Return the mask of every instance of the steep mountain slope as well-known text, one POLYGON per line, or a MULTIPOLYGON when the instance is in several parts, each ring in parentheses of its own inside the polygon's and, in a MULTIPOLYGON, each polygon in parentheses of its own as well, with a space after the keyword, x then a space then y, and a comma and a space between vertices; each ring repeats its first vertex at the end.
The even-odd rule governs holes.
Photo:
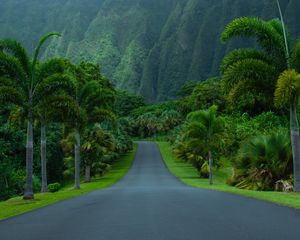
MULTIPOLYGON (((149 100, 156 101, 161 101, 174 96, 179 87, 188 80, 199 81, 213 75, 219 74, 219 64, 225 53, 234 47, 247 45, 246 41, 237 40, 227 45, 222 45, 218 37, 228 22, 239 16, 258 16, 268 19, 278 16, 275 1, 265 0, 146 0, 34 0, 0 0, 0 37, 13 37, 23 42, 30 51, 40 35, 50 31, 60 31, 64 37, 52 41, 45 51, 43 56, 66 56, 72 58, 76 62, 83 60, 88 60, 100 63, 104 72, 118 87, 141 93, 149 100)), ((287 22, 294 38, 300 35, 300 28, 297 23, 300 17, 300 0, 281 0, 287 22)))

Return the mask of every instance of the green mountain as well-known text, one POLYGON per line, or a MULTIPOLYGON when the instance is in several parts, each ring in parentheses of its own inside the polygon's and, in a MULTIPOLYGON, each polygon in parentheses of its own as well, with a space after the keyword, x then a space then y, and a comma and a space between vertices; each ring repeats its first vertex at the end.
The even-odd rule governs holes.
MULTIPOLYGON (((118 87, 143 94, 150 101, 161 101, 173 97, 182 84, 188 81, 199 81, 211 76, 219 74, 219 65, 224 54, 234 47, 247 45, 246 41, 237 40, 227 45, 222 45, 219 40, 219 36, 226 25, 233 19, 240 16, 258 16, 268 19, 278 16, 275 0, 84 0, 0 0, 0 37, 12 37, 22 41, 29 50, 41 35, 49 31, 60 31, 64 37, 52 41, 44 52, 44 57, 55 56, 69 57, 74 61, 88 60, 100 63, 103 71, 118 87)), ((297 21, 300 16, 300 0, 281 0, 287 24, 291 30, 293 37, 300 36, 300 28, 297 21)))

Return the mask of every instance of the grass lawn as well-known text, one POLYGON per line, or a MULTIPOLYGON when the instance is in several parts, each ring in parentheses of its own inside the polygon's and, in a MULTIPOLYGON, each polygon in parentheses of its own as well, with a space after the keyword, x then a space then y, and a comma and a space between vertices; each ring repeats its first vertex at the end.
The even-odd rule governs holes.
POLYGON ((54 193, 35 194, 35 200, 24 200, 20 197, 13 198, 3 202, 0 202, 0 220, 1 220, 17 215, 27 212, 31 210, 45 206, 65 199, 84 194, 91 191, 105 188, 111 186, 123 177, 127 173, 131 166, 133 162, 137 147, 134 143, 134 150, 118 159, 112 167, 112 169, 103 176, 93 180, 93 182, 89 183, 81 183, 81 190, 76 190, 72 187, 64 189, 58 192, 54 193))
POLYGON ((272 202, 281 205, 288 206, 300 209, 300 194, 293 193, 273 192, 269 191, 269 192, 246 190, 239 189, 228 185, 225 183, 227 178, 231 175, 232 171, 231 166, 224 166, 223 168, 214 171, 214 185, 210 186, 207 179, 203 179, 199 178, 199 174, 195 168, 189 163, 183 161, 179 159, 173 154, 172 149, 169 143, 165 142, 157 142, 160 148, 161 153, 166 164, 171 173, 181 180, 181 181, 187 185, 194 187, 202 188, 221 191, 237 194, 244 196, 272 202))

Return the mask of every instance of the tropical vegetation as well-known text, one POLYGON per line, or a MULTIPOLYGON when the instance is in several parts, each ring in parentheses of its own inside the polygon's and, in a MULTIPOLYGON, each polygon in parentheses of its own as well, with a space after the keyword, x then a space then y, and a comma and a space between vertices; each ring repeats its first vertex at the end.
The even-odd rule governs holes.
MULTIPOLYGON (((60 56, 71 58, 72 61, 78 63, 83 60, 100 63, 103 74, 113 81, 118 88, 132 91, 144 95, 147 101, 164 101, 175 97, 181 86, 188 81, 199 81, 219 74, 219 67, 224 55, 237 47, 252 47, 254 42, 250 39, 236 39, 228 44, 220 44, 219 39, 220 33, 231 20, 244 16, 256 16, 262 19, 268 19, 278 16, 276 1, 248 0, 153 0, 107 1, 101 0, 87 1, 43 1, 29 0, 25 1, 15 0, 3 1, 0 10, 0 38, 8 36, 22 41, 28 50, 33 51, 33 44, 42 33, 54 30, 63 34, 63 38, 51 40, 43 55, 48 58, 60 56)), ((281 0, 282 10, 293 41, 300 35, 299 21, 300 15, 299 9, 300 5, 299 0, 281 0)))
MULTIPOLYGON (((60 43, 68 39, 53 31, 44 35, 31 55, 21 43, 12 39, 0 40, 0 192, 0 201, 21 195, 26 200, 34 198, 34 193, 59 192, 72 185, 79 192, 82 182, 89 183, 110 172, 123 155, 133 149, 133 139, 150 139, 168 141, 176 158, 185 163, 192 165, 197 174, 197 180, 201 179, 211 185, 220 183, 220 173, 230 189, 265 191, 300 191, 300 143, 298 119, 298 110, 300 91, 300 43, 289 32, 282 18, 266 20, 258 17, 240 17, 233 20, 225 27, 218 42, 222 48, 231 44, 221 62, 215 62, 220 74, 214 77, 196 68, 212 62, 205 55, 200 59, 195 52, 192 58, 193 67, 189 67, 164 53, 159 59, 166 69, 158 73, 152 65, 159 55, 155 47, 148 55, 138 42, 132 42, 122 57, 111 45, 109 39, 103 40, 102 34, 107 37, 114 35, 101 33, 104 49, 99 58, 107 64, 101 65, 88 61, 94 58, 79 51, 80 61, 67 58, 53 57, 56 48, 61 48, 60 43), (138 88, 145 97, 117 88, 121 86, 136 92, 138 88), (231 43, 241 38, 248 42, 247 46, 231 43), (107 47, 114 53, 108 57, 107 47), (170 99, 156 103, 148 101, 170 99), (175 80, 170 85, 166 78, 175 80), (148 81, 150 77, 158 82, 148 81), (166 59, 172 59, 168 65, 166 59)), ((184 55, 181 51, 192 51, 183 39, 179 45, 178 56, 184 55)), ((178 5, 178 12, 183 7, 178 5)))
POLYGON ((96 177, 105 173, 120 155, 132 149, 132 142, 120 124, 118 115, 113 111, 117 92, 106 78, 102 76, 99 66, 91 63, 85 62, 75 65, 66 59, 54 58, 43 60, 39 60, 39 54, 42 47, 50 37, 61 35, 57 33, 49 33, 42 37, 37 46, 32 60, 20 42, 10 39, 4 39, 0 41, 0 80, 1 120, 2 124, 1 131, 1 160, 0 164, 2 172, 0 182, 0 199, 5 199, 17 195, 23 195, 24 199, 34 199, 34 192, 48 192, 48 186, 53 190, 53 183, 66 184, 70 182, 70 175, 75 178, 75 188, 79 190, 82 173, 80 166, 81 161, 85 167, 85 180, 91 182, 91 176, 96 177), (40 128, 40 137, 34 134, 37 128, 40 128), (40 141, 40 149, 35 148, 36 141, 40 141), (22 148, 26 138, 26 154, 22 148), (22 161, 25 154, 27 161, 22 161), (27 125, 27 131, 25 135, 25 125, 27 125))

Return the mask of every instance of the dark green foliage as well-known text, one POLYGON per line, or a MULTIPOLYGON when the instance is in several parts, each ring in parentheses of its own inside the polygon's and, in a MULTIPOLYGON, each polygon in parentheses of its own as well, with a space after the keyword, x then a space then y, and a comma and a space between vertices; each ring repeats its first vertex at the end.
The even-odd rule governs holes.
POLYGON ((119 116, 126 116, 130 115, 133 111, 145 105, 144 98, 141 96, 135 95, 128 92, 122 91, 118 91, 117 93, 115 105, 116 113, 118 113, 119 116))
POLYGON ((221 89, 220 80, 219 78, 212 78, 207 80, 196 85, 196 86, 193 90, 193 96, 192 96, 195 102, 195 109, 206 109, 212 106, 213 105, 217 105, 219 111, 223 111, 225 107, 225 98, 221 89))
MULTIPOLYGON (((6 124, 3 118, 1 116, 0 139, 0 150, 1 148, 0 157, 0 200, 5 200, 13 196, 23 193, 24 189, 25 177, 25 173, 24 169, 25 165, 24 158, 25 151, 24 146, 25 135, 26 135, 25 131, 15 129, 6 124)), ((1 114, 3 117, 3 110, 1 114)))
POLYGON ((279 116, 272 112, 266 112, 253 118, 247 114, 239 115, 228 115, 224 117, 225 123, 225 131, 223 137, 223 154, 230 157, 234 155, 238 150, 241 143, 250 138, 254 136, 265 135, 271 134, 273 132, 283 129, 287 130, 288 126, 288 119, 283 116, 279 116))
POLYGON ((182 98, 190 96, 193 92, 194 89, 197 84, 198 83, 194 82, 189 81, 185 83, 180 89, 177 93, 177 97, 182 98))
MULTIPOLYGON (((60 141, 63 137, 63 125, 59 124, 51 124, 47 129, 47 169, 48 181, 51 182, 60 182, 62 183, 64 181, 63 176, 64 167, 63 164, 63 153, 61 148, 60 141)), ((38 159, 39 161, 38 155, 39 157, 39 153, 35 155, 38 159)))
POLYGON ((157 134, 161 135, 165 135, 172 130, 182 122, 182 116, 176 109, 176 102, 166 102, 160 105, 148 105, 139 108, 133 111, 129 118, 127 118, 127 130, 131 135, 131 136, 144 138, 156 136, 157 134))
POLYGON ((53 183, 48 185, 48 191, 51 192, 56 192, 60 190, 61 188, 61 184, 57 182, 55 183, 53 183))

